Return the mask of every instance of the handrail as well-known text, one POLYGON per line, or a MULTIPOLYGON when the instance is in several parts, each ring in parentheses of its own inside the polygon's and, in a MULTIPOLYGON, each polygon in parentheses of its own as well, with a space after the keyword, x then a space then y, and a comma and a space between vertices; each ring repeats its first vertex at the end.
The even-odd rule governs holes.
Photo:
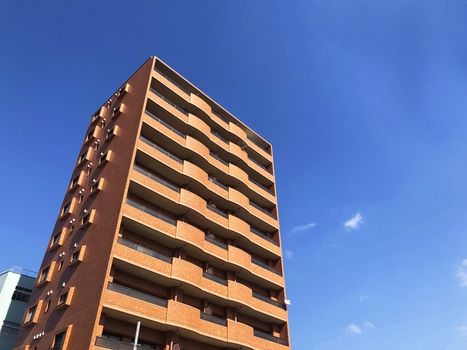
POLYGON ((164 96, 159 92, 153 88, 151 86, 150 91, 151 91, 162 99, 180 112, 185 115, 188 115, 188 112, 184 109, 173 102, 164 96))
POLYGON ((265 239, 278 246, 279 246, 279 242, 270 237, 265 233, 257 229, 252 226, 250 226, 250 232, 251 232, 265 239))
POLYGON ((270 298, 262 294, 255 291, 252 291, 252 296, 257 299, 259 299, 266 302, 270 304, 286 310, 286 305, 277 301, 273 300, 270 298))
POLYGON ((253 263, 266 269, 280 276, 282 276, 282 273, 276 269, 272 267, 260 260, 259 260, 254 257, 251 258, 252 263, 253 263))
POLYGON ((226 218, 228 218, 228 213, 223 210, 216 207, 211 204, 207 204, 207 208, 226 218))
POLYGON ((228 246, 228 245, 218 240, 207 235, 205 235, 205 240, 223 249, 227 250, 228 246))
POLYGON ((275 218, 272 213, 265 208, 261 206, 250 200, 249 203, 249 204, 262 212, 266 214, 272 218, 275 219, 275 218))
POLYGON ((156 67, 153 69, 169 81, 174 85, 178 87, 180 89, 185 93, 188 95, 190 95, 191 91, 183 86, 176 82, 171 78, 159 69, 159 68, 156 67))
POLYGON ((141 135, 139 138, 140 138, 140 140, 144 142, 150 146, 156 149, 167 156, 181 164, 183 164, 183 159, 180 158, 176 156, 172 153, 164 148, 158 145, 149 139, 144 136, 141 135))
POLYGON ((134 169, 144 175, 154 180, 171 189, 177 192, 180 192, 181 188, 179 186, 175 185, 172 183, 144 168, 136 164, 134 164, 134 169))
POLYGON ((208 180, 214 183, 220 187, 226 190, 230 189, 228 188, 230 187, 226 185, 221 182, 216 178, 211 176, 208 176, 208 180))
POLYGON ((222 163, 227 166, 229 165, 229 162, 226 161, 219 156, 216 152, 212 151, 209 152, 209 153, 211 157, 215 158, 216 159, 222 163))
POLYGON ((227 284, 227 280, 223 278, 216 276, 205 271, 203 273, 203 277, 207 278, 218 283, 226 286, 227 284))
POLYGON ((127 198, 126 202, 131 206, 138 209, 166 222, 175 226, 177 221, 177 220, 172 218, 144 205, 144 204, 139 203, 133 199, 127 198))
POLYGON ((272 174, 272 170, 269 168, 268 168, 249 155, 248 154, 248 159, 250 160, 257 165, 269 173, 272 174))
POLYGON ((145 112, 148 116, 162 124, 166 127, 174 132, 178 135, 182 137, 182 138, 186 138, 186 135, 174 127, 163 120, 147 110, 145 112))
POLYGON ((251 137, 252 136, 247 135, 247 139, 254 143, 257 146, 267 153, 270 154, 269 151, 269 147, 266 147, 261 145, 255 140, 251 137))
POLYGON ((172 257, 166 255, 160 252, 143 246, 137 243, 122 237, 119 237, 117 241, 121 244, 125 246, 140 252, 171 264, 172 260, 172 257))
MULTIPOLYGON (((121 341, 104 337, 98 337, 100 336, 96 337, 95 345, 104 348, 115 350, 133 350, 134 348, 134 344, 121 341)), ((145 344, 143 345, 138 344, 138 347, 137 345, 138 350, 162 350, 163 348, 164 347, 158 346, 154 346, 145 344)))
POLYGON ((228 140, 227 140, 223 137, 222 137, 220 133, 216 131, 211 129, 211 133, 225 143, 228 144, 228 140))
POLYGON ((227 326, 227 320, 223 318, 213 315, 211 315, 201 312, 200 317, 202 319, 210 322, 215 323, 222 326, 227 326))
POLYGON ((168 300, 152 295, 148 294, 132 288, 127 287, 117 283, 109 282, 107 288, 112 291, 142 300, 150 303, 158 305, 163 307, 167 307, 168 300))
POLYGON ((255 329, 254 330, 254 336, 264 339, 283 345, 288 345, 288 341, 285 339, 280 338, 268 333, 255 329))
POLYGON ((255 180, 249 176, 249 181, 255 184, 264 190, 272 195, 274 195, 274 192, 264 185, 255 180))

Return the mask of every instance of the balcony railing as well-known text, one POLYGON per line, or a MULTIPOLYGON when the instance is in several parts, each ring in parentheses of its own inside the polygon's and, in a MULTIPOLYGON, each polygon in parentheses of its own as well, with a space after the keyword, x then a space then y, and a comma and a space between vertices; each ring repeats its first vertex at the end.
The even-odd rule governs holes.
POLYGON ((183 159, 180 158, 176 156, 167 150, 160 146, 155 143, 147 138, 143 136, 140 136, 140 140, 144 142, 152 147, 156 149, 167 156, 181 164, 183 163, 183 159))
POLYGON ((164 73, 159 69, 156 66, 155 69, 156 73, 157 72, 170 82, 181 90, 185 93, 189 95, 190 95, 190 90, 184 87, 178 83, 176 82, 171 78, 164 73))
MULTIPOLYGON (((104 337, 97 337, 95 343, 95 345, 103 348, 115 350, 133 350, 134 348, 134 344, 120 341, 115 339, 112 339, 104 337)), ((161 346, 154 346, 145 344, 143 345, 138 345, 137 348, 139 350, 161 350, 164 348, 161 346)))
POLYGON ((174 127, 169 124, 152 113, 147 110, 144 112, 150 117, 166 127, 171 130, 178 135, 183 138, 186 138, 186 135, 174 127))
POLYGON ((135 163, 134 168, 135 170, 148 177, 171 189, 177 192, 180 192, 180 187, 170 182, 156 174, 155 174, 148 170, 136 164, 135 163))
POLYGON ((229 162, 226 161, 219 156, 216 152, 212 151, 210 151, 211 158, 212 157, 216 159, 222 163, 223 164, 227 166, 229 165, 229 162))
POLYGON ((203 273, 203 277, 207 278, 218 283, 226 286, 227 284, 227 280, 223 278, 216 276, 205 271, 203 273))
POLYGON ((269 216, 275 219, 274 215, 267 209, 261 206, 250 200, 249 203, 252 206, 269 216))
POLYGON ((265 166, 259 162, 255 159, 250 156, 248 156, 249 161, 250 160, 257 165, 269 173, 272 174, 272 170, 269 168, 265 166))
POLYGON ((266 152, 266 153, 270 154, 269 151, 269 147, 266 147, 261 145, 255 140, 251 137, 252 136, 247 135, 247 138, 257 146, 266 152))
POLYGON ((207 235, 205 236, 205 240, 225 250, 227 250, 228 246, 227 244, 218 240, 207 235))
POLYGON ((252 226, 250 226, 250 231, 255 234, 261 237, 278 246, 279 246, 279 243, 268 235, 268 234, 255 228, 252 226))
POLYGON ((228 218, 228 213, 225 211, 211 204, 207 204, 207 208, 226 218, 228 218))
POLYGON ((254 330, 254 336, 264 339, 283 345, 288 346, 288 341, 285 339, 280 338, 268 333, 255 329, 254 330))
POLYGON ((225 190, 228 190, 229 188, 228 186, 224 184, 214 177, 210 176, 208 177, 209 181, 210 181, 214 183, 225 190))
POLYGON ((184 109, 180 107, 176 104, 164 96, 159 92, 153 88, 151 86, 150 90, 170 105, 185 115, 188 115, 188 112, 184 109))
POLYGON ((264 190, 272 195, 274 195, 274 192, 264 185, 253 179, 254 178, 249 177, 249 181, 255 184, 264 190))
POLYGON ((218 138, 223 142, 227 144, 228 144, 228 140, 227 140, 223 137, 222 136, 220 133, 214 130, 211 130, 211 133, 218 138))
POLYGON ((108 289, 112 291, 132 297, 141 300, 157 305, 164 307, 167 307, 167 300, 162 298, 157 297, 140 291, 135 289, 131 288, 115 283, 109 282, 108 285, 108 289))
POLYGON ((127 199, 126 203, 131 206, 149 214, 170 224, 175 226, 176 224, 176 219, 172 218, 157 211, 151 208, 132 199, 128 198, 127 199))
POLYGON ((282 273, 276 269, 270 266, 264 262, 260 260, 255 258, 256 257, 252 257, 251 259, 252 263, 253 263, 266 269, 280 276, 282 276, 282 273))
POLYGON ((118 239, 118 243, 142 253, 158 259, 168 263, 172 263, 172 258, 162 253, 149 248, 143 246, 139 244, 125 238, 119 237, 118 239))
POLYGON ((286 305, 277 301, 273 300, 270 298, 260 293, 253 291, 252 294, 253 297, 257 299, 259 299, 266 302, 270 304, 286 310, 286 305))
POLYGON ((211 315, 205 313, 201 313, 200 316, 201 319, 217 324, 226 327, 227 325, 227 320, 223 318, 217 316, 211 315))
POLYGON ((213 110, 212 109, 212 113, 219 118, 224 122, 227 124, 229 124, 229 120, 225 117, 218 113, 213 110))

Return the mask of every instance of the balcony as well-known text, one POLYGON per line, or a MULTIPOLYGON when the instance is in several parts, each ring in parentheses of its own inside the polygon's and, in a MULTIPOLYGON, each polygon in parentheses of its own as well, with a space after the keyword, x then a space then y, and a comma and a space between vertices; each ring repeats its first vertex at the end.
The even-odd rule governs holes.
POLYGON ((138 299, 144 301, 157 305, 164 307, 167 307, 168 300, 164 299, 142 292, 138 290, 134 289, 115 283, 109 282, 107 288, 112 291, 138 299))
POLYGON ((229 188, 229 187, 221 182, 216 178, 211 176, 209 176, 208 179, 210 181, 213 183, 214 183, 225 190, 228 190, 229 188))
POLYGON ((228 144, 228 140, 227 140, 218 132, 214 130, 211 130, 211 134, 212 134, 218 138, 219 139, 226 144, 228 144))
POLYGON ((152 92, 171 106, 183 114, 187 116, 188 116, 188 111, 180 107, 175 103, 170 100, 164 96, 159 92, 153 88, 151 86, 150 91, 152 92))
POLYGON ((285 339, 281 339, 283 338, 276 337, 271 334, 258 330, 254 329, 254 336, 277 343, 283 345, 288 346, 288 341, 285 339))
POLYGON ((280 276, 282 276, 282 273, 276 269, 270 266, 262 261, 257 259, 254 257, 252 257, 251 260, 251 262, 268 270, 280 276))
POLYGON ((170 257, 164 254, 138 244, 125 238, 119 237, 118 239, 118 243, 142 253, 158 259, 168 263, 172 263, 172 257, 170 257))
POLYGON ((229 162, 226 161, 219 156, 216 152, 212 151, 209 152, 209 153, 211 157, 215 158, 217 160, 223 164, 227 166, 229 165, 229 162))
POLYGON ((207 235, 205 235, 205 240, 225 250, 229 249, 228 248, 228 245, 225 243, 218 240, 207 235))
POLYGON ((204 271, 202 276, 208 279, 223 285, 226 286, 227 286, 227 280, 223 278, 216 276, 210 273, 204 271))
POLYGON ((274 196, 274 192, 267 187, 250 177, 248 177, 249 181, 253 183, 270 194, 274 196))
POLYGON ((250 232, 251 232, 260 237, 261 237, 277 246, 279 246, 279 243, 275 240, 271 238, 268 234, 255 228, 251 226, 250 227, 250 232))
POLYGON ((178 135, 183 138, 186 138, 186 135, 177 129, 166 122, 147 110, 144 112, 150 117, 166 127, 178 135))
POLYGON ((267 209, 261 206, 250 200, 249 203, 250 205, 259 210, 270 217, 274 219, 276 219, 272 213, 267 209))
POLYGON ((207 208, 216 213, 224 217, 224 218, 228 218, 228 213, 225 211, 219 208, 212 204, 207 204, 207 208))
POLYGON ((160 146, 156 144, 147 138, 141 135, 140 138, 140 140, 157 150, 166 155, 170 158, 176 161, 181 164, 183 164, 183 159, 180 158, 176 156, 167 150, 160 146))
POLYGON ((226 327, 227 325, 227 320, 224 318, 219 317, 212 315, 207 314, 205 313, 201 313, 200 316, 201 319, 226 327))
POLYGON ((170 182, 158 175, 136 164, 135 163, 134 168, 134 169, 140 173, 152 179, 169 188, 176 192, 180 193, 180 187, 170 182))
MULTIPOLYGON (((134 348, 134 344, 132 343, 128 343, 117 340, 104 337, 97 337, 94 345, 103 348, 115 350, 133 350, 134 348)), ((137 347, 138 350, 163 350, 162 346, 140 345, 139 345, 137 347)))
POLYGON ((190 90, 187 88, 181 85, 167 75, 158 68, 156 67, 155 66, 154 70, 168 81, 186 94, 189 95, 190 95, 190 90))
POLYGON ((269 168, 265 166, 252 157, 250 156, 248 156, 248 159, 261 168, 271 174, 272 174, 272 170, 269 168))
POLYGON ((127 198, 126 202, 131 206, 151 215, 168 223, 175 226, 177 221, 177 220, 161 213, 151 208, 132 199, 128 198, 127 198))
POLYGON ((253 297, 280 308, 284 310, 288 309, 287 308, 285 304, 278 302, 264 295, 254 291, 253 290, 252 295, 253 297))

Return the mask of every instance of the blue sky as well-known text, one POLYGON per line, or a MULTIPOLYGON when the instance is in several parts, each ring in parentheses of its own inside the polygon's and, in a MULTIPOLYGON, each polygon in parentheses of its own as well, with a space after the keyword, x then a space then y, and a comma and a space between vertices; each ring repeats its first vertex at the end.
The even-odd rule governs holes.
POLYGON ((295 349, 331 350, 459 350, 467 348, 467 136, 467 43, 466 1, 365 0, 277 1, 132 1, 101 1, 77 2, 51 1, 46 3, 5 0, 0 2, 0 99, 2 168, 0 212, 0 268, 15 264, 37 270, 52 229, 90 115, 150 54, 159 56, 271 142, 274 146, 288 295, 292 302, 290 313, 292 343, 295 349))

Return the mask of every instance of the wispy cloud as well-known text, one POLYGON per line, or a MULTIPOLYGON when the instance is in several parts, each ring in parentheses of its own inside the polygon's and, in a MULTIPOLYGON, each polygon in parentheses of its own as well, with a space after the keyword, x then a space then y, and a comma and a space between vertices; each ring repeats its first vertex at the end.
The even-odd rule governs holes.
POLYGON ((367 331, 375 330, 376 329, 375 325, 371 322, 367 321, 362 324, 356 324, 352 323, 346 326, 346 332, 351 335, 360 335, 367 331))
POLYGON ((359 301, 362 302, 366 302, 364 301, 368 300, 368 296, 366 295, 362 295, 359 297, 359 301))
POLYGON ((293 259, 294 255, 294 252, 290 250, 285 250, 285 255, 287 259, 293 259))
POLYGON ((350 334, 355 335, 359 335, 363 333, 363 331, 361 327, 355 324, 349 324, 346 328, 347 333, 350 334))
POLYGON ((296 226, 291 229, 288 234, 290 236, 294 236, 294 235, 308 231, 314 228, 317 224, 318 223, 310 222, 312 223, 307 223, 302 225, 296 226))
POLYGON ((353 217, 343 223, 344 227, 348 230, 355 230, 359 228, 363 222, 363 218, 361 214, 360 213, 356 213, 353 217))
POLYGON ((467 259, 464 259, 458 267, 457 265, 456 271, 456 275, 460 283, 460 286, 463 287, 467 287, 467 259))
POLYGON ((456 328, 458 332, 464 336, 467 336, 467 326, 465 325, 461 325, 463 326, 460 326, 456 328))

